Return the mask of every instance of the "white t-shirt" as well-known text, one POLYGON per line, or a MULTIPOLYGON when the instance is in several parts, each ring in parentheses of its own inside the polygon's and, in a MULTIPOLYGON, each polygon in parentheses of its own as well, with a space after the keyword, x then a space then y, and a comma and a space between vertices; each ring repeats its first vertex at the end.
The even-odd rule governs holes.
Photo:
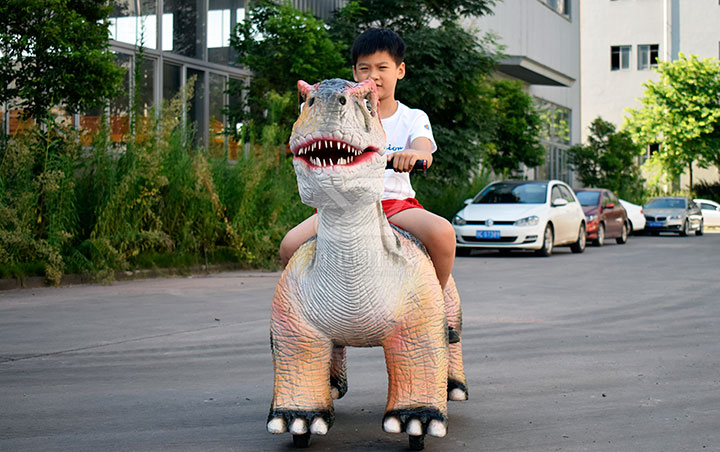
MULTIPOLYGON (((417 109, 412 109, 398 101, 398 108, 392 116, 381 120, 387 138, 386 155, 409 148, 413 140, 420 137, 428 138, 432 144, 431 152, 435 152, 437 148, 433 135, 429 119, 424 111, 417 109)), ((400 199, 413 198, 415 194, 410 182, 409 172, 396 172, 389 168, 385 173, 385 187, 382 199, 400 199)))

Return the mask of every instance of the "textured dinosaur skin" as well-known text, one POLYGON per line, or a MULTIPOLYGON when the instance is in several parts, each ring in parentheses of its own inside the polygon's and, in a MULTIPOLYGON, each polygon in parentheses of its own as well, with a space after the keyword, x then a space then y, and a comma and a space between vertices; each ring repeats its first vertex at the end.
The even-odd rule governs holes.
POLYGON ((388 395, 383 427, 388 432, 422 435, 445 436, 447 426, 447 400, 466 400, 467 389, 462 360, 460 301, 452 277, 443 293, 428 255, 420 242, 405 232, 388 224, 381 206, 386 158, 384 154, 385 137, 377 112, 377 94, 375 84, 370 80, 357 84, 334 78, 312 86, 300 81, 298 87, 303 107, 290 139, 299 190, 303 202, 318 209, 318 235, 297 249, 282 275, 275 291, 271 311, 271 342, 274 365, 274 394, 267 426, 270 433, 326 434, 334 421, 333 398, 341 398, 347 390, 345 347, 383 346, 388 374, 388 395))

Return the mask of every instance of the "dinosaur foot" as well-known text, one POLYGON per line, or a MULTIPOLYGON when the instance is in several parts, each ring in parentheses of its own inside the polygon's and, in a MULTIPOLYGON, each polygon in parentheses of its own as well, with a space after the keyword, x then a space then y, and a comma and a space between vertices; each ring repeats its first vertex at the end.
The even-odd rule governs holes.
POLYGON ((447 432, 447 419, 438 409, 429 407, 419 407, 396 410, 392 410, 387 412, 384 417, 383 426, 384 431, 390 433, 398 433, 405 432, 412 436, 423 436, 426 434, 437 437, 444 437, 447 432))
POLYGON ((448 380, 447 396, 448 400, 455 401, 463 401, 468 400, 469 396, 468 391, 466 384, 460 382, 455 380, 448 380))
POLYGON ((279 410, 275 409, 270 412, 267 424, 267 429, 269 433, 277 434, 289 432, 295 436, 311 434, 325 435, 333 424, 334 418, 332 411, 315 411, 293 410, 279 410))
POLYGON ((347 392, 348 388, 347 379, 346 377, 340 377, 340 378, 330 375, 330 385, 331 397, 334 399, 339 399, 343 397, 347 392))

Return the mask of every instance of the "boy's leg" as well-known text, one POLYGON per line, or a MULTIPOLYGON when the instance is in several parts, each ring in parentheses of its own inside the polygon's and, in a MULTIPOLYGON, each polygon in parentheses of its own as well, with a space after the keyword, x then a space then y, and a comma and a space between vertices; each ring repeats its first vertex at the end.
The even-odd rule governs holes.
POLYGON ((317 234, 318 225, 317 220, 317 214, 314 214, 293 228, 286 234, 281 243, 279 251, 283 267, 285 267, 294 253, 302 244, 313 236, 317 234))
POLYGON ((434 264, 437 276, 443 290, 450 275, 454 261, 456 242, 455 233, 451 224, 443 218, 421 208, 412 208, 404 210, 393 215, 388 219, 393 223, 404 229, 419 239, 426 248, 434 264))

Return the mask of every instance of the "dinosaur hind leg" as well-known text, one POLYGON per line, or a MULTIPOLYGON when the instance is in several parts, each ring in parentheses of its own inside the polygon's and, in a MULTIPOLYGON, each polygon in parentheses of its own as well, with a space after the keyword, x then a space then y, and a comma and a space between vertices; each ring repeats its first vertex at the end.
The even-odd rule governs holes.
POLYGON ((347 379, 346 356, 346 348, 343 346, 336 346, 333 347, 330 366, 330 385, 331 395, 333 399, 340 399, 346 394, 348 387, 347 379))
POLYGON ((468 390, 462 355, 462 315, 459 296, 453 279, 451 275, 443 293, 446 313, 450 332, 448 379, 447 396, 448 400, 459 401, 468 400, 468 390))

